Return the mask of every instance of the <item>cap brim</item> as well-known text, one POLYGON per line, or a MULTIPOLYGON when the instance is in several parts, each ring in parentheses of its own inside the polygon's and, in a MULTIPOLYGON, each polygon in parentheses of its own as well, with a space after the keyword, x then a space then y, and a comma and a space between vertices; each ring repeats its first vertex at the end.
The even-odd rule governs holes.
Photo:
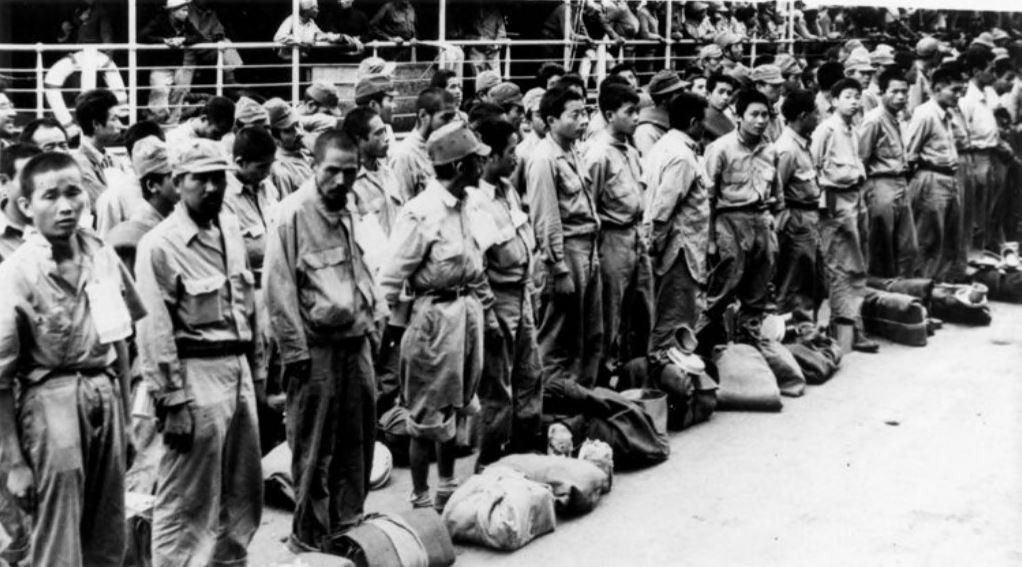
POLYGON ((690 85, 690 83, 687 83, 683 80, 678 83, 667 88, 659 90, 655 92, 650 92, 650 96, 655 96, 672 93, 683 89, 690 85))
POLYGON ((492 148, 486 144, 480 143, 475 149, 474 153, 479 156, 486 157, 490 155, 492 151, 492 148))
POLYGON ((234 164, 207 164, 205 165, 200 165, 188 168, 180 173, 184 174, 191 173, 193 174, 198 173, 207 173, 221 171, 227 172, 231 171, 235 171, 239 168, 234 164))

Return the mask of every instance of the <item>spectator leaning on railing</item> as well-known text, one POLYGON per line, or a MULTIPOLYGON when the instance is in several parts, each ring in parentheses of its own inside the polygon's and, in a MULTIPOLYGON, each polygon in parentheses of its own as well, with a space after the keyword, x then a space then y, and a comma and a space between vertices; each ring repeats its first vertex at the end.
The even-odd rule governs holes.
POLYGON ((143 43, 162 43, 172 49, 144 51, 143 62, 156 68, 150 71, 150 79, 149 110, 158 121, 172 124, 178 122, 182 110, 181 106, 191 86, 196 60, 194 52, 182 48, 202 41, 203 37, 189 20, 190 0, 166 0, 165 9, 159 13, 139 32, 138 40, 143 43))
POLYGON ((300 55, 303 59, 310 54, 310 48, 317 43, 329 43, 336 44, 346 47, 350 51, 360 52, 363 48, 360 40, 347 35, 322 31, 315 20, 319 13, 318 0, 299 0, 299 14, 296 20, 292 14, 286 17, 274 36, 274 42, 286 46, 278 50, 278 54, 282 59, 291 60, 292 56, 292 50, 290 46, 297 45, 301 46, 300 55))

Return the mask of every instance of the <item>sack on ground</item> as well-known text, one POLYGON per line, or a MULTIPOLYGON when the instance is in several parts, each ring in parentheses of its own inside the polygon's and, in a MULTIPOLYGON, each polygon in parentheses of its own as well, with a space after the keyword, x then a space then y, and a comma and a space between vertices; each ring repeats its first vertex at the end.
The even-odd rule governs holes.
POLYGON ((697 373, 687 372, 679 366, 668 361, 666 356, 653 356, 637 358, 625 365, 626 373, 630 378, 630 384, 647 388, 658 388, 667 394, 668 419, 667 426, 669 431, 679 431, 708 420, 716 408, 717 402, 717 384, 705 371, 697 373))
POLYGON ((578 459, 590 462, 599 468, 607 475, 610 485, 613 486, 613 472, 614 468, 613 451, 609 444, 599 440, 591 439, 586 439, 579 449, 577 457, 578 459))
POLYGON ((549 486, 528 479, 521 473, 509 468, 490 465, 483 473, 471 477, 454 492, 444 509, 443 520, 454 541, 477 544, 494 549, 508 551, 519 549, 537 537, 553 531, 556 525, 554 496, 549 486))
POLYGON ((928 314, 920 299, 904 294, 868 289, 862 305, 861 312, 864 327, 867 332, 900 344, 915 346, 923 346, 927 345, 928 327, 927 320, 928 314))
POLYGON ((806 383, 806 378, 798 363, 790 351, 779 342, 774 340, 762 339, 755 345, 773 373, 778 387, 782 395, 792 397, 798 397, 804 394, 806 383))
POLYGON ((528 454, 517 454, 504 457, 491 466, 503 466, 522 473, 527 479, 548 485, 553 493, 557 514, 578 515, 587 513, 596 507, 603 495, 611 490, 611 481, 609 476, 595 464, 585 460, 560 456, 528 454))
POLYGON ((399 515, 375 514, 367 516, 363 523, 339 536, 327 544, 327 551, 347 558, 358 567, 447 567, 455 562, 456 557, 452 541, 442 521, 435 511, 428 509, 416 509, 399 515))
POLYGON ((626 399, 618 393, 602 388, 597 388, 592 391, 608 405, 614 408, 615 412, 607 417, 592 417, 588 422, 586 437, 601 440, 609 444, 613 450, 615 466, 624 469, 635 469, 650 466, 667 460, 670 453, 670 446, 666 434, 659 432, 651 416, 638 405, 626 399))
POLYGON ((732 343, 716 347, 714 354, 714 362, 717 368, 719 387, 717 394, 717 408, 721 410, 752 411, 780 411, 782 407, 780 391, 773 373, 761 353, 755 347, 745 344, 732 343))
POLYGON ((970 290, 973 285, 939 284, 935 288, 931 305, 931 315, 947 322, 964 325, 986 326, 991 323, 992 319, 989 306, 985 300, 978 303, 964 302, 957 296, 970 290))
POLYGON ((837 340, 818 330, 813 330, 800 336, 796 343, 784 345, 792 354, 802 370, 808 384, 813 385, 820 385, 829 380, 839 369, 842 357, 842 350, 837 340))

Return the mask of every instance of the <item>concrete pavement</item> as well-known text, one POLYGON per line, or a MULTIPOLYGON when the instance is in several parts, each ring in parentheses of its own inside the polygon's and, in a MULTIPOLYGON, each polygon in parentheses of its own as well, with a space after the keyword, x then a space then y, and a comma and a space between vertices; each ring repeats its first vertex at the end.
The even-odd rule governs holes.
MULTIPOLYGON (((616 476, 613 492, 589 515, 559 524, 556 531, 509 555, 459 545, 457 565, 643 566, 676 565, 748 566, 855 565, 897 566, 1022 565, 1022 363, 1022 306, 993 304, 994 322, 990 328, 944 327, 924 349, 883 343, 879 355, 850 354, 835 378, 798 399, 785 398, 784 410, 777 414, 718 413, 707 423, 671 436, 672 457, 658 467, 616 476)), ((270 508, 251 550, 252 565, 272 565, 290 558, 281 541, 288 533, 290 515, 270 508)), ((387 487, 370 495, 367 510, 405 511, 410 485, 407 469, 398 469, 387 487)), ((472 459, 459 461, 459 474, 468 475, 472 459)))

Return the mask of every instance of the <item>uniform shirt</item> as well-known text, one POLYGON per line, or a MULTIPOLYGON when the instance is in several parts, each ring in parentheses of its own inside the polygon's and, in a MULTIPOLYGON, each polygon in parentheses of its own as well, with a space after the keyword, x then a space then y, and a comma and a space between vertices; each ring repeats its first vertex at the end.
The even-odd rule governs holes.
POLYGON ((796 132, 791 127, 786 127, 774 145, 778 160, 778 179, 783 191, 785 203, 812 206, 818 203, 820 195, 820 189, 817 182, 817 174, 810 148, 810 141, 796 132))
MULTIPOLYGON (((496 4, 480 4, 482 5, 470 7, 467 16, 467 21, 462 32, 464 39, 473 39, 477 40, 488 39, 507 39, 505 14, 502 7, 496 4)), ((484 48, 489 46, 478 46, 484 48)))
MULTIPOLYGON (((137 341, 142 372, 155 398, 169 405, 176 405, 192 399, 178 354, 177 340, 202 343, 231 342, 252 342, 257 335, 255 311, 255 279, 249 268, 243 237, 236 217, 225 211, 220 212, 218 223, 208 228, 198 227, 183 203, 179 203, 171 214, 140 241, 135 269, 138 288, 149 315, 137 325, 137 341)), ((254 364, 251 369, 255 381, 265 379, 265 370, 254 364)), ((258 358, 260 341, 256 341, 250 363, 258 358)))
POLYGON ((818 181, 821 187, 827 189, 849 189, 865 179, 865 170, 859 156, 858 138, 852 125, 846 123, 839 113, 834 113, 817 127, 812 136, 811 150, 818 175, 818 181))
MULTIPOLYGON (((301 17, 295 18, 294 15, 289 15, 283 21, 274 35, 273 42, 283 44, 289 40, 302 45, 310 45, 327 39, 325 34, 313 19, 303 21, 301 17)), ((276 50, 281 59, 290 60, 293 54, 293 49, 289 46, 276 50)), ((299 53, 306 56, 311 51, 307 48, 302 48, 299 53)))
POLYGON ((393 37, 399 37, 408 40, 416 37, 416 13, 410 1, 399 7, 398 2, 391 1, 384 4, 370 20, 371 35, 376 39, 388 41, 393 37))
POLYGON ((101 194, 96 202, 96 231, 100 236, 105 238, 111 229, 133 216, 135 212, 147 208, 151 208, 142 196, 139 180, 133 176, 125 176, 123 180, 113 183, 101 194))
POLYGON ((488 220, 473 215, 472 208, 454 196, 434 178, 422 193, 407 203, 400 213, 389 243, 390 257, 381 270, 378 279, 379 288, 388 305, 397 305, 401 299, 401 293, 406 283, 413 295, 468 288, 479 298, 485 308, 489 308, 493 300, 484 269, 483 252, 473 233, 473 221, 478 228, 493 228, 480 225, 488 220))
POLYGON ((649 228, 652 242, 650 253, 656 273, 662 277, 673 265, 682 253, 695 282, 705 283, 708 271, 707 264, 710 208, 705 164, 697 152, 700 146, 685 133, 672 129, 659 141, 643 159, 644 181, 647 188, 647 204, 644 222, 649 228))
POLYGON ((666 110, 655 106, 642 109, 639 114, 639 123, 633 135, 635 146, 641 155, 645 155, 653 146, 670 128, 668 115, 666 110))
POLYGON ((72 151, 72 156, 81 168, 83 185, 91 203, 95 206, 100 196, 107 188, 107 174, 109 170, 118 168, 118 165, 110 153, 97 147, 84 136, 78 149, 72 151))
POLYGON ((765 206, 770 198, 782 198, 776 178, 777 157, 774 148, 763 137, 755 147, 750 147, 737 130, 720 138, 707 147, 705 157, 707 172, 710 184, 709 189, 716 210, 722 211, 737 208, 765 206))
POLYGON ((211 9, 202 9, 192 4, 189 11, 189 19, 197 31, 204 36, 205 41, 213 42, 217 42, 226 38, 226 31, 215 10, 211 9))
POLYGON ((988 99, 987 95, 977 87, 974 81, 969 81, 965 95, 959 99, 959 108, 964 119, 971 149, 980 150, 992 149, 998 146, 1000 142, 998 123, 994 115, 994 109, 997 101, 988 99))
POLYGON ((25 227, 20 227, 14 224, 5 211, 0 210, 0 262, 2 262, 11 256, 24 241, 25 227))
POLYGON ((773 143, 779 138, 785 127, 785 122, 782 116, 777 111, 771 111, 768 123, 764 132, 763 136, 769 143, 773 143))
POLYGON ((279 192, 282 198, 294 192, 313 176, 313 170, 311 164, 311 158, 302 150, 291 152, 278 147, 276 154, 276 158, 271 170, 271 179, 273 184, 279 192))
POLYGON ((168 131, 166 135, 166 144, 169 149, 189 140, 201 138, 196 127, 201 119, 197 118, 191 118, 186 122, 168 131))
POLYGON ((564 150, 548 135, 536 147, 526 167, 526 184, 528 191, 529 212, 540 248, 544 257, 551 266, 553 275, 567 274, 569 270, 564 258, 564 238, 582 236, 597 233, 599 222, 590 190, 586 187, 580 158, 574 147, 564 150))
POLYGON ((256 187, 244 184, 233 174, 227 173, 227 186, 223 206, 224 210, 236 216, 244 239, 250 267, 258 276, 261 271, 265 252, 265 236, 272 220, 275 206, 280 200, 280 194, 269 178, 265 179, 256 187))
POLYGON ((357 204, 360 215, 375 214, 385 235, 390 235, 398 213, 403 203, 399 183, 392 169, 385 163, 379 162, 375 171, 368 170, 364 166, 360 168, 353 186, 353 191, 357 198, 357 204))
POLYGON ((816 107, 821 119, 826 119, 833 113, 835 106, 831 99, 823 92, 819 92, 816 94, 815 101, 816 107))
POLYGON ((65 281, 54 259, 50 243, 39 233, 33 229, 27 231, 24 244, 6 261, 0 264, 0 294, 4 299, 0 304, 0 390, 12 390, 16 380, 23 386, 38 383, 54 372, 100 371, 109 367, 117 358, 112 342, 103 343, 96 328, 104 314, 93 311, 90 295, 95 288, 108 286, 118 295, 112 299, 122 301, 131 320, 137 321, 146 315, 133 282, 112 248, 106 247, 91 230, 81 229, 73 236, 79 245, 78 281, 65 281))
POLYGON ((734 130, 736 126, 732 120, 722 111, 708 105, 706 109, 704 121, 705 129, 704 138, 709 142, 714 141, 720 137, 734 130))
POLYGON ((585 145, 582 154, 583 168, 587 186, 591 188, 601 226, 625 228, 633 226, 641 221, 643 209, 643 193, 641 165, 638 151, 628 143, 618 141, 605 129, 594 135, 585 145))
POLYGON ((390 165, 400 184, 400 192, 402 201, 406 203, 423 191, 429 181, 435 177, 433 166, 426 149, 426 141, 418 130, 414 130, 395 146, 390 157, 390 165))
POLYGON ((907 111, 914 115, 916 109, 929 101, 932 96, 932 89, 927 70, 918 60, 916 63, 916 81, 909 87, 907 111))
POLYGON ((947 168, 956 168, 958 164, 958 154, 952 132, 952 117, 949 111, 944 109, 933 99, 916 108, 909 126, 905 152, 907 163, 914 164, 921 162, 947 168))
POLYGON ((363 258, 363 246, 380 244, 365 242, 359 238, 357 215, 350 210, 331 211, 323 203, 314 181, 310 180, 279 204, 276 223, 268 235, 264 277, 266 298, 273 333, 279 345, 282 361, 287 364, 309 358, 309 346, 332 339, 364 336, 374 329, 378 304, 373 278, 363 258))
POLYGON ((866 114, 859 130, 859 156, 864 165, 868 177, 879 175, 900 175, 906 173, 908 169, 905 153, 904 141, 902 137, 900 126, 896 117, 889 112, 885 107, 879 106, 866 114))
POLYGON ((882 102, 876 84, 872 83, 861 92, 861 108, 860 112, 863 117, 871 111, 881 106, 882 102))
POLYGON ((479 189, 470 189, 468 202, 492 220, 492 243, 484 250, 486 262, 486 272, 490 284, 526 284, 531 273, 535 240, 533 229, 526 213, 522 210, 520 197, 507 179, 501 179, 499 187, 480 179, 479 189))
POLYGON ((158 225, 165 217, 147 202, 143 201, 142 206, 129 219, 112 228, 104 238, 105 242, 114 248, 129 270, 134 270, 137 247, 142 237, 158 225))

